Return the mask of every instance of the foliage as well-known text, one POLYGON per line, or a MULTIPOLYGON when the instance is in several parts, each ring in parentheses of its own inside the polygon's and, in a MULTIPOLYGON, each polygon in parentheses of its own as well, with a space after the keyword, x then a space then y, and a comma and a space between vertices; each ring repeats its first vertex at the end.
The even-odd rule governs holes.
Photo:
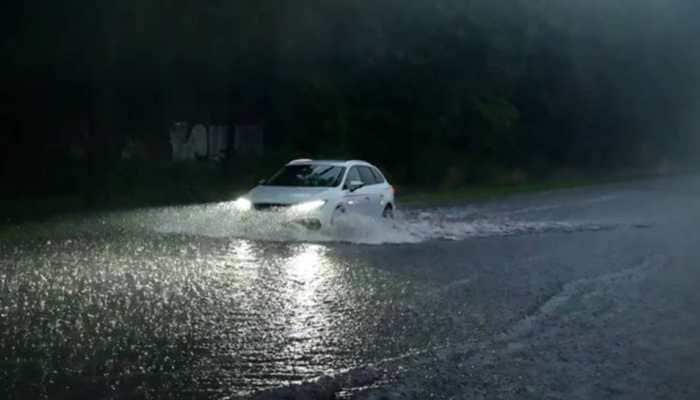
MULTIPOLYGON (((493 170, 544 171, 557 168, 596 168, 654 164, 675 156, 692 157, 696 144, 700 58, 690 38, 698 37, 697 1, 673 0, 662 6, 651 0, 610 2, 530 1, 445 0, 301 1, 285 4, 264 0, 253 2, 173 0, 102 2, 74 1, 63 3, 30 0, 7 14, 13 20, 3 25, 8 32, 1 45, 8 58, 1 72, 0 111, 3 133, 0 172, 16 191, 72 191, 95 187, 119 170, 121 149, 129 136, 145 142, 153 162, 168 160, 167 127, 179 120, 219 123, 258 122, 266 125, 267 145, 276 161, 282 155, 367 158, 383 166, 396 181, 425 185, 458 184, 491 179, 493 170), (77 164, 87 178, 73 179, 61 166, 77 164), (85 154, 77 160, 70 155, 77 145, 85 154)), ((216 173, 241 174, 228 165, 216 173)))

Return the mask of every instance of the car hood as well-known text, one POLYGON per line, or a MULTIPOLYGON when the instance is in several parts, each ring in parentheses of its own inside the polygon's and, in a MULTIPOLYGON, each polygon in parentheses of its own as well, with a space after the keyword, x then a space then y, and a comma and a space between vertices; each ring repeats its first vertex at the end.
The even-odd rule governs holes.
POLYGON ((325 194, 332 191, 332 188, 320 187, 294 187, 272 186, 257 186, 248 193, 247 198, 253 203, 293 204, 319 199, 324 199, 325 194))

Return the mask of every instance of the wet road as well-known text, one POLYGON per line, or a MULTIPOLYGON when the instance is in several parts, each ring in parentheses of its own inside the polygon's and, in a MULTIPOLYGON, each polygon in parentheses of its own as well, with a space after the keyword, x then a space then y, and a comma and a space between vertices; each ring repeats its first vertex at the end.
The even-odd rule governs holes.
POLYGON ((513 197, 505 200, 450 207, 405 209, 394 223, 348 220, 333 232, 313 233, 279 225, 271 216, 241 217, 226 204, 64 217, 45 223, 3 228, 0 253, 0 398, 281 398, 293 394, 307 398, 412 399, 483 398, 526 399, 559 398, 700 399, 700 176, 618 184, 513 197), (315 382, 291 389, 282 387, 309 381, 315 382))

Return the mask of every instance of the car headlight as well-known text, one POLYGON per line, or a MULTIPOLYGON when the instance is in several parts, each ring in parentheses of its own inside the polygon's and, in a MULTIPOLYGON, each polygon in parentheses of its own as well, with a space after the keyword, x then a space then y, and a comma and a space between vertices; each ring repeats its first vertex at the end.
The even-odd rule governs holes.
POLYGON ((307 213, 318 209, 325 205, 326 201, 324 200, 315 200, 313 201, 305 202, 297 204, 291 207, 290 211, 294 213, 307 213))
POLYGON ((238 198, 233 204, 235 208, 239 211, 247 211, 251 209, 252 207, 252 202, 249 200, 245 198, 238 198))

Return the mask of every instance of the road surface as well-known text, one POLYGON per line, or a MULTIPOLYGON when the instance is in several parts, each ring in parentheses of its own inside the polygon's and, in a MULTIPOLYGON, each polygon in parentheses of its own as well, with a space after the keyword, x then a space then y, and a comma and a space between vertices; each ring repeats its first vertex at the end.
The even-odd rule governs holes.
POLYGON ((332 232, 310 234, 292 227, 281 227, 273 216, 241 217, 228 203, 89 215, 71 215, 45 222, 2 228, 0 238, 0 398, 170 398, 543 399, 700 399, 700 176, 688 176, 517 196, 502 200, 454 206, 404 209, 395 222, 347 221, 332 232))

